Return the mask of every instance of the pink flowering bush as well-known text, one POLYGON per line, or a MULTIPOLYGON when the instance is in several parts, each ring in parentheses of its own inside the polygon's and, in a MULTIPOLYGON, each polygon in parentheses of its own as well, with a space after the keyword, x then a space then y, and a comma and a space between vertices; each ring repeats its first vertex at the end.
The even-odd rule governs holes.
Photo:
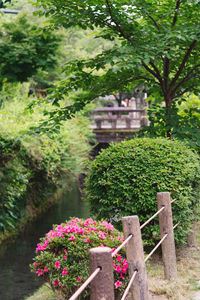
MULTIPOLYGON (((48 282, 54 292, 65 299, 70 297, 82 284, 89 276, 89 249, 96 247, 101 247, 106 246, 112 248, 112 252, 122 243, 123 239, 121 233, 114 228, 112 224, 105 221, 95 221, 90 218, 85 220, 83 219, 76 218, 59 225, 55 225, 37 245, 35 258, 33 264, 31 264, 31 270, 40 278, 46 282, 48 282)), ((125 251, 121 250, 113 259, 114 281, 115 281, 114 285, 116 296, 122 293, 126 285, 128 279, 127 276, 128 265, 125 256, 125 251)), ((89 299, 89 286, 81 295, 79 299, 89 299)))

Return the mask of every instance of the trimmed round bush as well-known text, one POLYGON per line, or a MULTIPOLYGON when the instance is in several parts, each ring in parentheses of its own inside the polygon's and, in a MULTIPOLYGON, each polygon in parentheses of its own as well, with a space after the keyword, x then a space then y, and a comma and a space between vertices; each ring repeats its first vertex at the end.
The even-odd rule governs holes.
MULTIPOLYGON (((114 228, 112 224, 105 221, 96 221, 91 218, 85 220, 83 219, 76 218, 59 225, 55 225, 37 245, 36 252, 37 254, 31 267, 31 270, 41 279, 48 283, 59 299, 69 299, 90 275, 89 268, 89 251, 91 248, 104 246, 112 248, 112 252, 122 243, 123 239, 122 234, 114 228)), ((128 264, 125 258, 125 251, 123 248, 113 259, 113 263, 115 296, 118 297, 124 290, 128 280, 128 264)), ((89 299, 89 286, 81 295, 79 299, 84 300, 89 299)))
MULTIPOLYGON (((200 166, 198 154, 183 143, 179 141, 172 141, 161 138, 156 139, 148 138, 137 138, 135 139, 111 144, 109 148, 102 150, 91 164, 85 192, 91 206, 91 210, 97 217, 112 221, 114 225, 120 226, 122 217, 130 215, 138 215, 141 224, 153 215, 157 210, 157 203, 156 196, 157 192, 171 192, 171 199, 178 198, 172 205, 173 211, 173 223, 181 222, 175 231, 175 238, 177 243, 181 243, 185 241, 190 229, 191 224, 196 220, 199 207, 200 166)), ((159 233, 158 216, 151 223, 142 230, 145 244, 150 245, 154 244, 159 238, 159 233)))

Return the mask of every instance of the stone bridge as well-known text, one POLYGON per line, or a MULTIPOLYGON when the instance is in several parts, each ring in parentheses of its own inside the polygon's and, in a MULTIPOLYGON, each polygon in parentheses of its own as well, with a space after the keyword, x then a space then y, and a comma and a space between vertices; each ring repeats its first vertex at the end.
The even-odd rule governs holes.
POLYGON ((147 114, 145 109, 134 109, 130 107, 107 107, 103 108, 97 108, 92 112, 91 117, 91 126, 93 130, 96 135, 97 143, 108 143, 112 141, 116 142, 120 142, 126 138, 129 138, 133 136, 134 132, 139 131, 141 127, 148 124, 147 114))

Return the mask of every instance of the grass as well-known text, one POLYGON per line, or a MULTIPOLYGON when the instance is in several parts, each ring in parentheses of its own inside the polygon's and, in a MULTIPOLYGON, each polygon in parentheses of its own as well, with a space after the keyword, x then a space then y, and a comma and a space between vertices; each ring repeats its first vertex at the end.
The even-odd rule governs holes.
MULTIPOLYGON (((200 299, 200 287, 199 283, 200 277, 200 222, 196 228, 196 243, 195 247, 185 247, 177 250, 177 258, 178 280, 164 280, 164 271, 161 258, 158 254, 154 255, 148 264, 148 283, 151 296, 150 300, 187 300, 200 299), (194 298, 199 291, 199 298, 194 298)), ((48 287, 44 285, 35 293, 30 297, 29 297, 24 300, 57 300, 54 295, 48 287)))
POLYGON ((196 243, 195 247, 188 247, 182 248, 177 250, 177 263, 178 279, 169 281, 164 279, 164 272, 162 263, 161 259, 158 255, 154 255, 150 263, 150 269, 148 273, 148 277, 149 289, 152 295, 152 299, 159 300, 168 300, 166 299, 175 300, 190 300, 194 299, 195 295, 200 288, 198 283, 200 279, 200 225, 198 223, 196 233, 196 243))
POLYGON ((25 300, 57 300, 54 294, 48 286, 44 285, 36 291, 32 296, 25 298, 25 300))

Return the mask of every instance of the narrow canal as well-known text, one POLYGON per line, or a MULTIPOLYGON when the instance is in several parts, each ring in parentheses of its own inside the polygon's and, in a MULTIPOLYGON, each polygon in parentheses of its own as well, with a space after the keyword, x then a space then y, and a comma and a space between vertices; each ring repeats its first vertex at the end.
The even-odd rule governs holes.
POLYGON ((87 205, 80 199, 80 195, 77 187, 75 186, 70 192, 66 192, 61 198, 58 204, 55 205, 39 218, 36 222, 32 223, 20 237, 15 241, 11 241, 0 249, 0 300, 22 300, 27 296, 34 292, 37 288, 41 286, 43 282, 37 281, 31 272, 30 273, 29 265, 32 261, 32 259, 35 255, 35 248, 40 237, 41 237, 52 228, 52 224, 58 224, 73 216, 82 217, 88 217, 89 214, 87 205))

